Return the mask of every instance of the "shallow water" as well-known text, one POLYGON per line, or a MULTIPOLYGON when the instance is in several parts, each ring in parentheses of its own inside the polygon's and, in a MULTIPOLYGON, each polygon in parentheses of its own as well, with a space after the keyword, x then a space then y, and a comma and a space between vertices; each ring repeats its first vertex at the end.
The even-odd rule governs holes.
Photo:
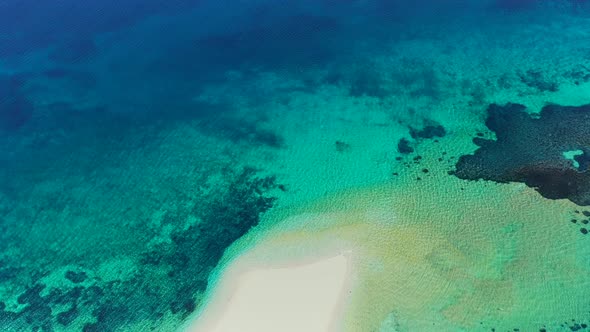
POLYGON ((217 276, 215 268, 242 245, 260 234, 281 241, 283 232, 303 232, 289 247, 335 240, 360 248, 368 262, 378 262, 381 270, 360 264, 361 295, 353 297, 357 308, 343 323, 343 331, 513 331, 563 331, 587 329, 590 324, 590 223, 588 163, 590 84, 590 4, 582 0, 396 1, 375 0, 195 1, 107 1, 84 3, 66 0, 55 3, 8 0, 0 2, 0 330, 7 331, 176 331, 205 304, 206 291, 217 276), (328 212, 338 217, 326 224, 323 215, 328 212))

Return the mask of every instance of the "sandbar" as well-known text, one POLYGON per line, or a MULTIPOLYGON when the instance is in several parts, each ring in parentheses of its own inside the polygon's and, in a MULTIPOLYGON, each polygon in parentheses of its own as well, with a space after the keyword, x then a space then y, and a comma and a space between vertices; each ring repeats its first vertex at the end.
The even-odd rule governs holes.
POLYGON ((274 332, 278 331, 289 332, 293 331, 322 332, 336 331, 337 317, 342 310, 342 304, 346 297, 346 291, 349 272, 349 259, 344 253, 329 258, 303 263, 296 263, 289 266, 253 268, 240 267, 238 263, 228 269, 213 293, 213 299, 192 325, 188 327, 187 332, 274 332))

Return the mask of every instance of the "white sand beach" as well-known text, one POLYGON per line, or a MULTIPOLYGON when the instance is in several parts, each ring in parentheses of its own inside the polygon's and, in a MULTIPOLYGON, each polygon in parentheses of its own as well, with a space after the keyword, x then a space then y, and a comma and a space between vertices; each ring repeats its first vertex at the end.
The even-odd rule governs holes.
POLYGON ((349 258, 342 254, 317 261, 285 267, 268 267, 249 269, 239 268, 240 262, 236 263, 225 272, 223 278, 214 292, 214 299, 193 325, 188 328, 186 332, 274 332, 278 331, 289 332, 321 332, 336 331, 337 316, 342 310, 341 302, 345 298, 349 267, 349 258))

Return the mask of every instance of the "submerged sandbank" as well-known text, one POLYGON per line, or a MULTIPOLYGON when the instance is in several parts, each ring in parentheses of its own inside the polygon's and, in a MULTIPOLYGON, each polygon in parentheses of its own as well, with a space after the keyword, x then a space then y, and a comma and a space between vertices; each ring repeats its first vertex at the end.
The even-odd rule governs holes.
POLYGON ((263 332, 268 325, 245 325, 249 323, 270 324, 269 319, 290 320, 275 331, 316 331, 313 326, 296 326, 307 322, 303 314, 318 301, 335 301, 334 293, 326 293, 321 283, 293 293, 295 300, 291 300, 285 286, 290 281, 299 286, 298 267, 313 265, 319 257, 334 259, 342 252, 347 258, 347 283, 335 310, 333 302, 327 302, 321 317, 329 318, 331 331, 353 332, 376 331, 479 331, 520 329, 537 330, 573 319, 577 321, 587 313, 587 277, 590 273, 585 259, 590 253, 584 238, 569 220, 577 207, 569 201, 546 200, 532 189, 520 184, 503 185, 463 181, 443 173, 430 172, 427 178, 417 182, 409 175, 389 185, 352 190, 300 208, 268 215, 274 222, 254 229, 228 250, 218 270, 220 274, 211 276, 211 289, 195 324, 187 331, 194 332, 251 331, 250 327, 263 332), (282 276, 269 272, 271 268, 285 271, 282 276), (243 320, 240 325, 226 325, 238 318, 243 320), (247 322, 255 317, 261 317, 263 322, 247 322), (274 296, 266 296, 262 290, 269 290, 274 296), (271 281, 279 277, 284 283, 271 281))

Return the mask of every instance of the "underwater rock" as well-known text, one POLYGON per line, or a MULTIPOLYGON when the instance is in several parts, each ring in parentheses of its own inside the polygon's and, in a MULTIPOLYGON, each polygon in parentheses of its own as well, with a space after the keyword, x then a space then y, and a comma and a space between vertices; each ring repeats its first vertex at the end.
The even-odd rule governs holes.
MULTIPOLYGON (((211 65, 223 68, 238 68, 246 64, 252 64, 269 68, 280 68, 316 65, 326 63, 338 50, 330 43, 326 43, 324 37, 333 35, 341 29, 341 23, 334 19, 327 16, 306 14, 293 14, 285 17, 281 20, 275 20, 267 21, 268 17, 262 17, 257 24, 234 32, 233 31, 209 35, 196 41, 194 48, 187 51, 211 65)), ((194 61, 192 57, 183 56, 183 65, 188 61, 194 61)), ((170 54, 166 54, 166 58, 170 58, 170 54)), ((174 57, 175 62, 180 60, 174 57)))
POLYGON ((0 77, 0 129, 10 131, 16 130, 23 126, 31 118, 34 107, 22 91, 23 81, 14 77, 0 77))
POLYGON ((550 92, 554 92, 558 91, 559 86, 556 82, 548 81, 541 71, 531 70, 526 71, 528 72, 523 73, 519 73, 519 77, 522 82, 528 86, 536 89, 541 92, 549 91, 550 92))
POLYGON ((428 125, 423 128, 419 130, 414 128, 410 128, 410 134, 412 138, 417 139, 422 138, 427 139, 431 139, 435 137, 443 137, 446 135, 446 131, 444 127, 439 124, 435 124, 437 125, 428 125))
POLYGON ((79 313, 76 306, 73 306, 73 307, 66 311, 59 313, 56 318, 58 323, 64 326, 67 326, 71 324, 79 315, 79 313))
POLYGON ((97 323, 88 323, 83 326, 83 332, 99 332, 100 330, 100 328, 97 323))
POLYGON ((191 313, 195 310, 196 307, 195 300, 191 298, 186 298, 188 299, 180 299, 176 301, 173 301, 170 305, 170 311, 174 314, 182 313, 184 317, 185 316, 191 313))
POLYGON ((69 280, 74 283, 80 283, 87 279, 87 274, 84 272, 67 271, 65 275, 65 277, 69 280))
MULTIPOLYGON (((446 135, 446 131, 444 127, 438 123, 434 123, 425 126, 421 129, 410 127, 410 135, 413 140, 417 143, 424 139, 432 139, 436 137, 443 137, 446 135)), ((398 142, 397 148, 400 153, 405 154, 409 154, 414 152, 414 149, 411 145, 410 140, 405 138, 401 138, 398 142)), ((422 158, 414 159, 416 163, 416 161, 422 158)))
POLYGON ((59 46, 49 54, 49 59, 56 62, 65 63, 77 63, 87 59, 94 55, 97 51, 96 44, 92 38, 81 38, 66 42, 59 46))
POLYGON ((365 96, 379 98, 384 98, 391 93, 386 87, 386 83, 382 77, 380 76, 378 71, 373 68, 364 68, 361 70, 357 70, 350 79, 349 95, 355 97, 360 97, 365 96))
POLYGON ((397 147, 399 152, 403 154, 409 154, 415 151, 414 150, 410 145, 410 143, 407 139, 403 138, 399 140, 397 147))
POLYGON ((8 266, 2 266, 1 261, 0 262, 0 282, 4 282, 9 281, 16 277, 20 271, 20 269, 8 266))
POLYGON ((17 298, 17 302, 21 304, 27 304, 27 303, 32 305, 36 304, 43 303, 43 301, 40 295, 40 293, 46 286, 42 284, 37 284, 32 287, 27 289, 17 298))
POLYGON ((487 127, 496 134, 497 140, 491 140, 478 137, 472 139, 479 148, 474 154, 461 156, 456 165, 456 169, 453 174, 462 179, 474 180, 483 179, 500 183, 519 182, 537 190, 543 197, 550 199, 567 199, 579 205, 590 205, 590 171, 580 166, 576 167, 574 160, 585 162, 590 152, 590 105, 576 107, 570 106, 550 105, 544 106, 539 115, 534 117, 528 114, 525 106, 518 104, 509 104, 502 106, 492 103, 488 108, 487 127), (564 154, 572 151, 579 151, 579 155, 573 160, 566 158, 564 154))
MULTIPOLYGON (((284 146, 285 142, 284 137, 270 129, 264 128, 260 121, 254 121, 243 119, 232 114, 234 109, 226 105, 218 105, 207 103, 199 103, 197 108, 199 111, 191 116, 199 120, 199 128, 204 134, 221 137, 235 143, 245 143, 256 146, 266 146, 272 148, 280 148, 284 146)), ((186 119, 187 115, 182 115, 186 119)))
POLYGON ((350 144, 346 143, 342 141, 336 141, 335 143, 335 147, 337 152, 345 152, 350 151, 351 147, 350 144))

